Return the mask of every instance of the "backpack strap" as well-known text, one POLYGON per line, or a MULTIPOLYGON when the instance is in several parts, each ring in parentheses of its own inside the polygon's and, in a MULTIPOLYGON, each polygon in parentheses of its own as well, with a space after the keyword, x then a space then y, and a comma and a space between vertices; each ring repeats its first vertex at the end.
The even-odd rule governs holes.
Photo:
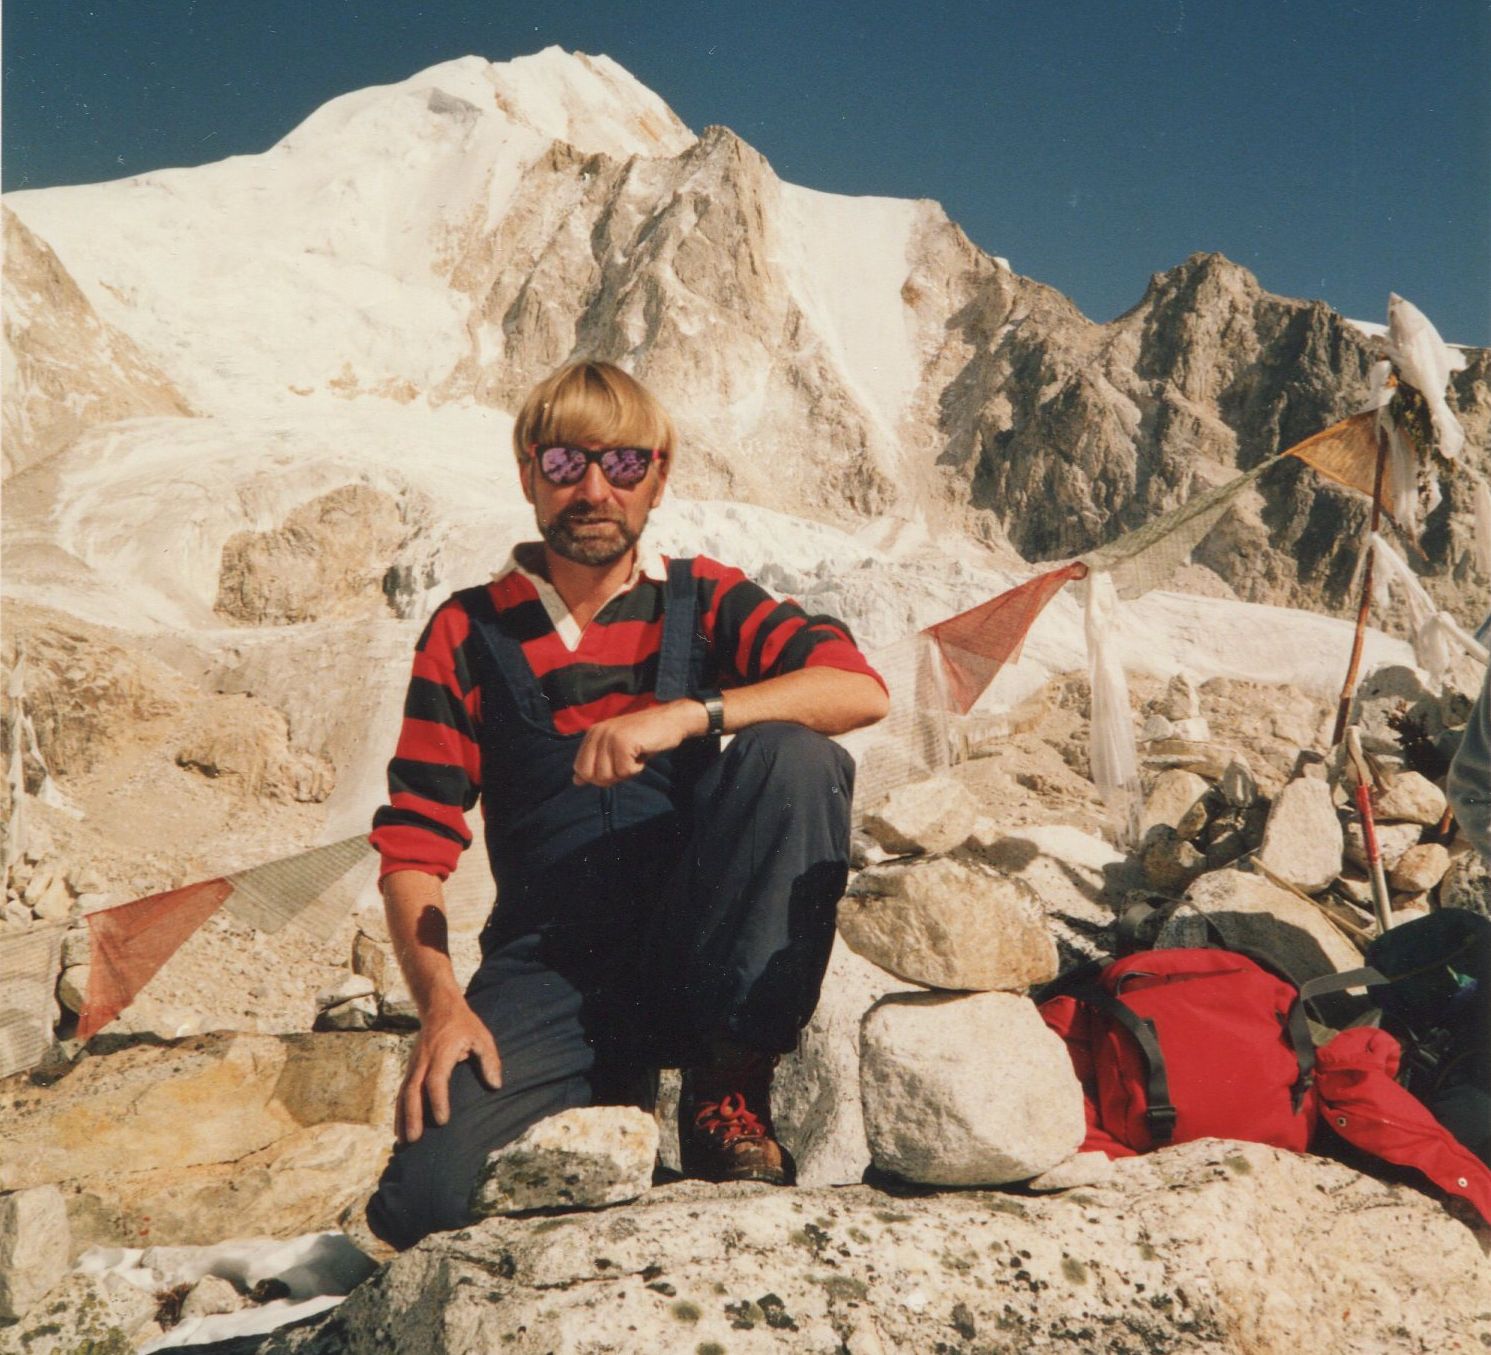
POLYGON ((1309 1003, 1319 997, 1343 991, 1355 987, 1370 987, 1384 985, 1396 981, 1388 978, 1373 966, 1365 966, 1341 972, 1324 974, 1309 980, 1299 986, 1301 1003, 1309 1003))
POLYGON ((1146 1125, 1155 1146, 1169 1144, 1175 1132, 1177 1112, 1171 1100, 1164 1058, 1153 1021, 1139 1016, 1120 1000, 1101 988, 1094 986, 1081 988, 1068 994, 1074 999, 1091 1005, 1129 1033, 1138 1047, 1145 1064, 1146 1125))

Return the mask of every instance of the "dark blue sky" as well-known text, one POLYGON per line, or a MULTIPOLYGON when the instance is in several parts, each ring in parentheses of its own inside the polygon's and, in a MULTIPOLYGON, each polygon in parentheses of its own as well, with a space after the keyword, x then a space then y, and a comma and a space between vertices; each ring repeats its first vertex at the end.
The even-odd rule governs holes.
POLYGON ((471 52, 498 61, 552 44, 611 56, 666 100, 692 129, 723 123, 761 150, 784 179, 833 192, 937 198, 980 246, 1069 294, 1093 319, 1106 320, 1138 301, 1149 276, 1200 249, 1225 252, 1282 295, 1322 298, 1358 319, 1383 320, 1389 289, 1413 299, 1452 341, 1491 344, 1491 0, 1069 0, 1061 5, 967 0, 870 3, 542 0, 4 0, 3 177, 6 189, 98 180, 266 149, 320 103, 354 88, 402 79, 427 65, 471 52))

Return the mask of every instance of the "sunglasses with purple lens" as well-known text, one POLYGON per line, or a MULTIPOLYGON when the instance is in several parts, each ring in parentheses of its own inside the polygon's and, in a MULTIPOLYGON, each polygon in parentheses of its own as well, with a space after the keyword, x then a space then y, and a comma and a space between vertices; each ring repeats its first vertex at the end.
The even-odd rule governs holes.
POLYGON ((618 488, 632 488, 644 479, 652 462, 662 457, 660 449, 619 447, 596 450, 564 445, 540 446, 530 444, 530 451, 541 473, 553 485, 565 487, 577 484, 584 476, 590 464, 597 463, 608 482, 618 488))

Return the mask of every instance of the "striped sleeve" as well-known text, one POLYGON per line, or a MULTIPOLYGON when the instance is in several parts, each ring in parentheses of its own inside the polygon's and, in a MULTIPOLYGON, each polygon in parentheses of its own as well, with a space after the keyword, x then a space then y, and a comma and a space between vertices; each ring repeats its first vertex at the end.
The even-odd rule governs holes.
POLYGON ((730 685, 744 685, 811 667, 828 667, 872 676, 883 688, 887 685, 862 654, 845 624, 828 615, 810 615, 792 599, 779 601, 737 569, 699 556, 694 565, 704 629, 721 673, 730 685))
POLYGON ((399 870, 415 870, 447 878, 472 839, 464 814, 475 805, 481 782, 480 750, 477 734, 480 694, 471 674, 466 648, 471 623, 459 599, 452 598, 437 611, 418 640, 397 748, 388 768, 389 802, 375 813, 370 841, 382 856, 380 876, 399 870))

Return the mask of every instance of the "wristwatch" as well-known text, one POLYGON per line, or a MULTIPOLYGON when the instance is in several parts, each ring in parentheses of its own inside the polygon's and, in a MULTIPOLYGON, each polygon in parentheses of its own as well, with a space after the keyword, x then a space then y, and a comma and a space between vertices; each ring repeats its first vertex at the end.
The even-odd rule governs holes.
POLYGON ((708 720, 706 737, 718 736, 724 733, 724 706, 722 697, 718 692, 703 694, 698 698, 704 706, 708 720))

